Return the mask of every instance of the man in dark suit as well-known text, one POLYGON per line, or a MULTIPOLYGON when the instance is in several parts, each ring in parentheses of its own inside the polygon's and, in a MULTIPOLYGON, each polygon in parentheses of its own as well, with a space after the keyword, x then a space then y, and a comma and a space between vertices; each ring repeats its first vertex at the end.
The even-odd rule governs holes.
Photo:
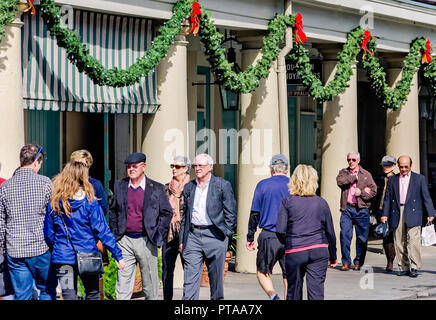
POLYGON ((142 280, 142 287, 146 300, 156 300, 158 296, 159 283, 158 272, 158 247, 163 246, 172 216, 172 210, 163 185, 146 177, 145 173, 146 167, 146 156, 142 153, 132 153, 126 158, 125 162, 127 169, 128 178, 117 180, 114 186, 114 195, 109 214, 109 223, 111 230, 115 236, 118 244, 122 250, 126 265, 124 270, 118 270, 118 276, 116 286, 116 300, 127 300, 131 298, 136 274, 136 266, 138 262, 142 280))
POLYGON ((381 219, 382 224, 389 220, 389 227, 394 233, 394 242, 399 269, 398 276, 408 275, 411 277, 417 277, 421 264, 421 227, 423 224, 423 217, 426 216, 428 221, 433 221, 435 214, 433 205, 424 176, 411 171, 412 163, 412 159, 408 156, 401 156, 397 162, 400 172, 388 180, 381 219))
POLYGON ((210 284, 211 300, 224 300, 223 283, 223 271, 229 238, 234 234, 237 212, 236 201, 230 183, 223 179, 212 175, 213 160, 208 154, 200 154, 195 158, 194 165, 196 179, 185 185, 183 194, 184 198, 184 213, 180 233, 180 248, 184 261, 184 281, 183 300, 198 300, 199 294, 203 262, 207 265, 210 284))

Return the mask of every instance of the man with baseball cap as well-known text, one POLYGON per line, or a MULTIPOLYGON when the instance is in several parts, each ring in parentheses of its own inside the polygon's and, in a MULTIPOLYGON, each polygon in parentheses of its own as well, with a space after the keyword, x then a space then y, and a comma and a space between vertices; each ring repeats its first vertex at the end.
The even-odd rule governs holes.
MULTIPOLYGON (((377 218, 378 221, 381 218, 383 209, 383 202, 385 197, 387 184, 389 178, 395 175, 394 171, 396 164, 396 159, 389 155, 385 155, 382 159, 380 164, 383 170, 383 174, 379 175, 375 178, 375 182, 377 186, 377 193, 373 200, 371 208, 372 212, 377 218)), ((387 261, 387 264, 385 270, 387 272, 393 272, 393 263, 396 255, 395 250, 394 244, 393 233, 391 229, 387 237, 383 239, 383 246, 387 261)))
POLYGON ((260 181, 257 185, 254 193, 248 227, 246 248, 250 251, 255 251, 254 236, 258 226, 262 229, 257 241, 258 243, 258 249, 256 262, 257 270, 257 278, 262 288, 271 300, 279 300, 279 296, 275 293, 271 277, 270 276, 274 266, 278 261, 282 270, 285 296, 287 291, 287 282, 285 270, 285 257, 284 246, 279 240, 276 235, 276 224, 278 212, 283 198, 289 194, 288 183, 289 185, 288 168, 288 158, 282 154, 277 154, 272 157, 270 164, 271 177, 260 181))
POLYGON ((145 175, 146 165, 146 155, 142 153, 131 153, 125 160, 128 177, 115 181, 113 201, 109 211, 109 225, 122 251, 126 264, 124 270, 118 270, 118 276, 116 286, 116 300, 129 300, 132 296, 136 272, 136 266, 138 262, 142 280, 142 287, 146 300, 157 300, 159 287, 157 249, 162 246, 166 238, 172 214, 172 209, 166 195, 164 185, 152 180, 145 175))

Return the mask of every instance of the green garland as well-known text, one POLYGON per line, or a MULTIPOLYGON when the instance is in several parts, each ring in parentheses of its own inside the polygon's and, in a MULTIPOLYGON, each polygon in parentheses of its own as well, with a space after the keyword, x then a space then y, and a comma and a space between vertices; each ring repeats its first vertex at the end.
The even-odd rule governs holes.
MULTIPOLYGON (((434 94, 436 95, 436 60, 421 66, 421 55, 425 48, 425 42, 424 38, 416 39, 411 43, 410 51, 404 61, 402 72, 402 79, 396 83, 395 88, 389 87, 386 81, 386 74, 375 55, 367 54, 363 57, 361 53, 361 44, 364 37, 364 30, 360 27, 353 30, 347 34, 347 40, 338 56, 337 69, 333 79, 326 86, 313 74, 307 50, 299 43, 294 42, 294 48, 288 56, 296 66, 296 70, 311 96, 321 101, 330 101, 346 90, 353 72, 356 58, 360 60, 366 70, 373 89, 386 107, 395 109, 401 106, 407 99, 414 74, 422 67, 424 76, 428 80, 434 94)), ((191 14, 193 0, 180 0, 174 5, 172 17, 159 29, 159 34, 153 41, 149 50, 131 66, 125 70, 116 68, 106 69, 94 57, 90 56, 88 47, 82 43, 77 31, 69 31, 61 22, 60 10, 55 4, 53 0, 41 0, 42 17, 51 35, 55 37, 59 47, 65 48, 68 54, 68 59, 82 72, 86 73, 95 84, 103 86, 121 87, 135 84, 152 70, 156 68, 157 64, 165 57, 176 36, 180 33, 183 20, 191 14)), ((269 34, 263 39, 262 56, 254 66, 250 66, 243 72, 234 72, 232 63, 228 62, 221 44, 223 37, 217 30, 210 18, 210 14, 202 6, 201 10, 199 35, 206 49, 207 58, 218 81, 228 90, 238 93, 250 93, 257 89, 260 83, 260 79, 268 77, 272 63, 277 59, 280 52, 279 46, 283 41, 287 28, 295 26, 296 15, 286 16, 278 13, 268 26, 269 34)), ((375 37, 371 37, 367 47, 375 54, 376 44, 375 37)), ((7 24, 8 20, 0 20, 0 28, 7 24)), ((19 0, 2 0, 11 5, 19 0)))
POLYGON ((1 0, 0 3, 0 42, 5 36, 6 35, 5 30, 5 26, 6 26, 13 22, 14 19, 18 10, 18 6, 19 0, 1 0))

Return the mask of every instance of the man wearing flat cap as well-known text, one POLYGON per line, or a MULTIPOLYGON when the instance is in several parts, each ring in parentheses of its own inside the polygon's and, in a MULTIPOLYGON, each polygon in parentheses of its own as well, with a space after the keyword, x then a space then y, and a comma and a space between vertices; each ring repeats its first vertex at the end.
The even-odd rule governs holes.
MULTIPOLYGON (((377 217, 377 221, 381 219, 383 208, 383 202, 385 197, 387 184, 389 178, 395 175, 394 170, 396 166, 396 159, 389 155, 385 155, 382 159, 380 164, 383 170, 383 174, 379 175, 375 178, 375 182, 377 186, 377 193, 373 200, 371 207, 372 213, 377 217)), ((393 272, 393 263, 396 255, 395 250, 392 230, 391 229, 387 237, 383 239, 383 246, 387 261, 387 264, 385 270, 387 272, 393 272)))
POLYGON ((114 187, 114 194, 109 213, 109 225, 122 251, 126 264, 124 270, 118 270, 118 276, 116 286, 116 300, 130 300, 133 292, 137 263, 139 263, 142 281, 142 287, 146 300, 157 300, 159 287, 157 249, 162 246, 166 238, 172 215, 172 209, 165 192, 165 186, 145 176, 146 164, 146 156, 142 153, 131 153, 125 160, 128 177, 116 181, 114 187))

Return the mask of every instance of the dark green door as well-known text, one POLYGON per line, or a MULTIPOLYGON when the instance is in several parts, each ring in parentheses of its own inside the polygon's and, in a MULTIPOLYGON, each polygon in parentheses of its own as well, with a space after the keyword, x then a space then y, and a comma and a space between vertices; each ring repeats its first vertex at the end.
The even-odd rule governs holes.
POLYGON ((50 111, 28 110, 27 113, 27 139, 26 143, 32 143, 42 146, 47 156, 39 173, 51 178, 59 172, 61 168, 60 163, 60 113, 55 111, 50 111))

